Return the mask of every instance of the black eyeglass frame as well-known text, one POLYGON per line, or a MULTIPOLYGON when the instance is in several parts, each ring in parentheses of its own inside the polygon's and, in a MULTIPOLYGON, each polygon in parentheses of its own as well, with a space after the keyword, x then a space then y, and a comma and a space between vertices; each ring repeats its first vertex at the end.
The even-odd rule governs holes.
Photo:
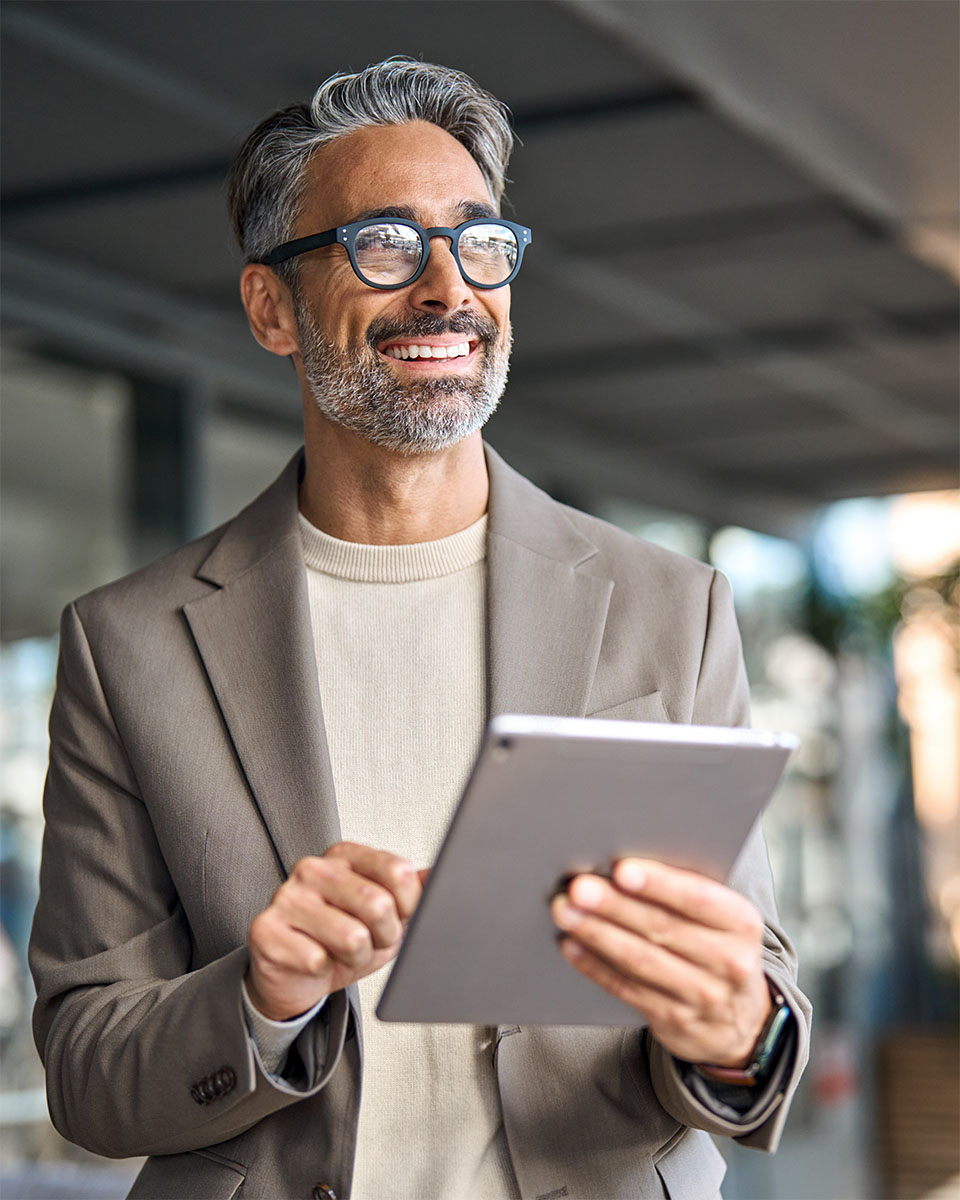
POLYGON ((408 286, 417 280, 426 268, 431 253, 430 238, 445 237, 450 240, 450 248, 462 277, 470 286, 486 290, 491 290, 508 285, 516 276, 521 266, 524 248, 532 242, 532 230, 517 223, 494 216, 474 218, 464 222, 454 228, 446 227, 425 228, 411 219, 390 217, 370 218, 283 243, 258 260, 264 265, 272 266, 296 256, 334 243, 344 245, 354 272, 364 285, 380 290, 398 290, 408 286), (402 284, 375 284, 363 276, 356 259, 355 246, 356 237, 362 229, 379 224, 401 225, 418 232, 423 250, 421 261, 415 273, 402 284), (459 256, 459 240, 464 230, 474 226, 489 224, 501 225, 511 230, 517 238, 517 260, 508 277, 501 282, 492 284, 476 282, 466 272, 459 256))

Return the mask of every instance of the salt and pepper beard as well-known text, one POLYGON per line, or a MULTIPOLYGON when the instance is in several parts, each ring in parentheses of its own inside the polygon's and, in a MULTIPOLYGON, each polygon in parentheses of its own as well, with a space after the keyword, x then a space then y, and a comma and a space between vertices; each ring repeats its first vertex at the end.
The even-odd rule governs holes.
POLYGON ((367 330, 366 345, 343 350, 322 336, 306 302, 295 305, 305 376, 321 413, 331 421, 356 432, 378 446, 405 455, 429 453, 451 447, 482 427, 496 409, 506 385, 512 336, 508 326, 506 342, 498 343, 499 330, 495 322, 476 313, 462 312, 448 319, 417 313, 404 322, 378 317, 367 330), (401 381, 376 349, 390 340, 427 339, 445 334, 462 334, 478 341, 479 364, 472 377, 452 373, 401 381))

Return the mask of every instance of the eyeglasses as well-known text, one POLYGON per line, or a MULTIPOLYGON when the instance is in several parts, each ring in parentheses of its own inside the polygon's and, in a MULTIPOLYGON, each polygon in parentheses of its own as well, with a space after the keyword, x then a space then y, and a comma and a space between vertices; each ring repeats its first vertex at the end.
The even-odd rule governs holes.
POLYGON ((520 269, 524 249, 533 240, 530 229, 510 221, 483 217, 466 221, 454 228, 444 227, 424 228, 412 220, 402 219, 360 221, 281 244, 260 260, 264 265, 273 266, 290 258, 335 243, 344 245, 356 275, 369 287, 387 290, 408 286, 423 273, 430 258, 430 238, 443 237, 450 239, 450 248, 464 280, 473 287, 491 289, 506 286, 520 269))

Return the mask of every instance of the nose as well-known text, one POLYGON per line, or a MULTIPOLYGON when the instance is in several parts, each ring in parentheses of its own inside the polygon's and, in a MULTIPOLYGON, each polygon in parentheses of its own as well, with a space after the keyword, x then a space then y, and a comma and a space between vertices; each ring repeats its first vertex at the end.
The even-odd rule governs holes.
POLYGON ((452 252, 450 239, 438 235, 430 240, 430 255, 424 272, 411 287, 409 299, 412 306, 422 311, 448 314, 470 305, 473 298, 472 290, 463 278, 452 252))

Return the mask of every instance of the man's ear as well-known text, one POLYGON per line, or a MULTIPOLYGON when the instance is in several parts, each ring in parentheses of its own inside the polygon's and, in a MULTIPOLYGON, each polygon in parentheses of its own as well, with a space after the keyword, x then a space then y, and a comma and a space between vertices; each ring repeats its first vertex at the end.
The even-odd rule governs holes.
POLYGON ((261 346, 273 353, 282 356, 300 353, 297 325, 292 297, 289 289, 269 267, 255 263, 246 265, 241 275, 241 296, 252 333, 261 346))

